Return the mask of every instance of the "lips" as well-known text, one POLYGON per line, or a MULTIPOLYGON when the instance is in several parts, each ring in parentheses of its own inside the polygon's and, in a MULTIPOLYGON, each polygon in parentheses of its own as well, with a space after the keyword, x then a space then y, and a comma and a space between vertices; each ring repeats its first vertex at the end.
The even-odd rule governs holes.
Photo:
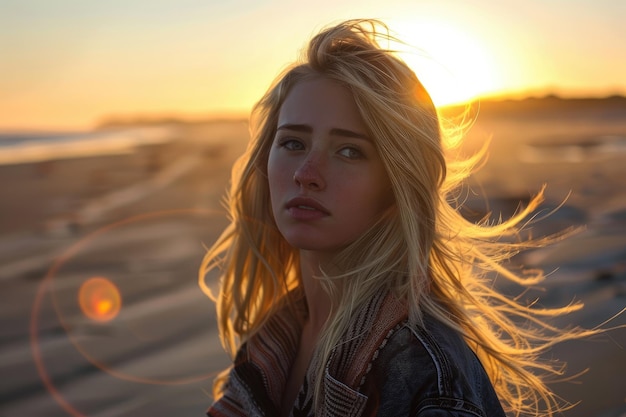
POLYGON ((329 210, 315 200, 307 197, 297 197, 288 201, 286 205, 287 210, 294 209, 304 210, 314 212, 320 212, 326 215, 330 215, 329 210))

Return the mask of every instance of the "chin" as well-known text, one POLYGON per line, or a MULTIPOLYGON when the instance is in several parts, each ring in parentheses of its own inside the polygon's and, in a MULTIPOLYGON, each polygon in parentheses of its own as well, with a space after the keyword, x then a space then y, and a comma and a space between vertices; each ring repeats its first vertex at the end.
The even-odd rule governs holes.
POLYGON ((328 254, 337 253, 346 247, 348 245, 333 242, 329 242, 325 239, 323 242, 318 239, 313 239, 309 236, 307 237, 299 236, 297 237, 286 237, 286 242, 293 247, 299 250, 314 252, 318 252, 328 254))
POLYGON ((299 250, 311 251, 323 253, 337 253, 347 246, 350 239, 341 239, 335 234, 329 233, 328 230, 323 231, 307 228, 285 228, 281 231, 279 226, 280 232, 289 245, 299 250))

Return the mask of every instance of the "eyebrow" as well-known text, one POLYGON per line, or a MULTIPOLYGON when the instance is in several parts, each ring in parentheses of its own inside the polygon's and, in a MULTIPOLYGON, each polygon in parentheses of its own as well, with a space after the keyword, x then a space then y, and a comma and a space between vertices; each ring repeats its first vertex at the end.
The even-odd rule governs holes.
MULTIPOLYGON (((338 128, 332 128, 329 133, 331 135, 362 139, 369 141, 372 140, 365 134, 353 131, 348 129, 338 128)), ((286 123, 278 126, 277 130, 288 130, 307 133, 312 133, 314 129, 310 126, 305 124, 292 124, 286 123)))

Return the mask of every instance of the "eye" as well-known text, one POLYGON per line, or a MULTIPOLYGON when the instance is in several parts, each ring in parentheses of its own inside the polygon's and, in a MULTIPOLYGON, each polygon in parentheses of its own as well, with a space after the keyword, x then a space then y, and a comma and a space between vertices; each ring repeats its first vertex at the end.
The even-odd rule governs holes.
POLYGON ((349 159, 361 159, 365 156, 364 155, 360 150, 354 147, 343 147, 339 152, 339 154, 349 159))
POLYGON ((304 150, 305 148, 304 143, 301 141, 297 139, 291 138, 285 138, 280 140, 278 144, 279 146, 291 151, 295 151, 304 150))

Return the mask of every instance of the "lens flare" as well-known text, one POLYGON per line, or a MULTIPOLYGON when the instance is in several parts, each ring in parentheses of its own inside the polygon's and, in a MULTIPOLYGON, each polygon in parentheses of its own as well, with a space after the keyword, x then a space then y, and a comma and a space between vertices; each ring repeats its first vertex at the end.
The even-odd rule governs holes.
MULTIPOLYGON (((128 372, 124 369, 116 369, 96 352, 92 351, 93 346, 85 343, 84 337, 77 337, 68 321, 67 311, 63 308, 63 303, 59 298, 55 284, 57 276, 70 261, 80 256, 96 242, 109 234, 143 222, 158 221, 168 219, 202 219, 205 223, 218 225, 216 230, 227 225, 219 225, 218 221, 225 219, 224 212, 197 208, 183 209, 165 210, 142 214, 114 222, 88 234, 76 242, 55 259, 37 289, 31 312, 29 331, 31 349, 36 368, 43 385, 60 407, 73 417, 88 417, 66 398, 56 385, 46 366, 45 360, 40 338, 40 321, 46 296, 49 295, 61 326, 72 344, 81 355, 95 367, 120 380, 153 385, 180 385, 200 382, 216 376, 217 372, 213 371, 203 372, 203 368, 198 366, 199 372, 193 375, 173 376, 167 375, 160 378, 152 375, 142 375, 128 372)), ((119 315, 122 305, 123 282, 119 282, 119 287, 112 280, 96 275, 73 288, 78 302, 70 307, 69 318, 76 314, 82 314, 91 320, 99 322, 103 327, 119 315)), ((124 329, 128 327, 128 323, 116 323, 117 328, 124 329)), ((130 340, 116 340, 113 334, 109 341, 124 343, 130 340)), ((106 349, 110 345, 102 344, 97 347, 106 349)))
POLYGON ((93 277, 84 282, 81 286, 78 293, 78 299, 81 310, 86 317, 95 321, 102 322, 107 322, 114 319, 118 315, 121 308, 121 298, 120 293, 116 285, 109 280, 103 277, 93 277))

